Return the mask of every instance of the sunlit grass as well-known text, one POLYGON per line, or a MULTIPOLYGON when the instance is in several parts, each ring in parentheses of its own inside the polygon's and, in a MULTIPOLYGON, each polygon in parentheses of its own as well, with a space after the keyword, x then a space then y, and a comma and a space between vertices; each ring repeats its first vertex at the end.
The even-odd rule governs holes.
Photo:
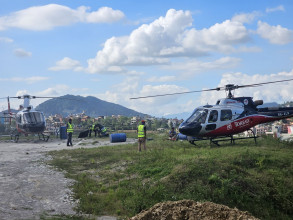
POLYGON ((293 164, 293 144, 270 138, 259 139, 256 146, 253 140, 238 140, 234 146, 223 142, 221 147, 210 146, 208 141, 204 142, 199 142, 197 146, 193 146, 186 141, 180 141, 174 142, 166 140, 166 136, 152 134, 149 138, 154 139, 147 142, 147 151, 137 152, 137 144, 101 147, 97 148, 56 151, 50 153, 54 159, 49 163, 65 171, 68 177, 77 180, 73 187, 74 195, 79 201, 77 211, 89 214, 98 215, 133 216, 142 210, 150 207, 156 203, 168 200, 191 199, 198 201, 209 201, 226 205, 250 212, 255 216, 264 219, 292 219, 293 215, 293 164))

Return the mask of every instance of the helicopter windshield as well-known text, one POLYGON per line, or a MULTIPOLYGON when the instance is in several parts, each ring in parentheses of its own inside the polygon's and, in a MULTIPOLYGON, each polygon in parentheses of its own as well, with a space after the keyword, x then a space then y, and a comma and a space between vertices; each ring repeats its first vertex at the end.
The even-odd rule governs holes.
POLYGON ((23 115, 23 119, 25 123, 39 123, 44 122, 44 117, 42 113, 38 112, 27 112, 29 113, 24 113, 23 115))
POLYGON ((200 109, 195 109, 195 110, 192 115, 188 118, 186 122, 189 123, 194 122, 205 123, 205 122, 207 115, 208 111, 207 109, 203 109, 199 108, 200 109))

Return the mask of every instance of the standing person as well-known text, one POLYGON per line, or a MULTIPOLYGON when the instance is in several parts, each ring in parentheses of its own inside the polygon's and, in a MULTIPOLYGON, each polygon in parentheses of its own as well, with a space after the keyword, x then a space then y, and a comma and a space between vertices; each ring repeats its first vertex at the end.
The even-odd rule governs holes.
POLYGON ((141 122, 141 126, 140 124, 137 129, 138 137, 138 150, 140 153, 141 149, 141 145, 143 145, 145 151, 146 149, 146 129, 145 122, 143 119, 141 122))
POLYGON ((93 130, 95 133, 95 138, 97 135, 97 131, 98 133, 97 128, 97 124, 96 126, 95 124, 93 129, 95 130, 93 130))
MULTIPOLYGON (((93 124, 93 125, 89 127, 89 137, 91 137, 91 133, 95 131, 95 124, 93 124)), ((94 133, 96 134, 96 132, 94 133)), ((96 136, 97 135, 95 135, 95 136, 96 136)))
POLYGON ((70 118, 68 123, 67 124, 67 146, 73 146, 72 144, 72 140, 73 128, 72 119, 70 118))

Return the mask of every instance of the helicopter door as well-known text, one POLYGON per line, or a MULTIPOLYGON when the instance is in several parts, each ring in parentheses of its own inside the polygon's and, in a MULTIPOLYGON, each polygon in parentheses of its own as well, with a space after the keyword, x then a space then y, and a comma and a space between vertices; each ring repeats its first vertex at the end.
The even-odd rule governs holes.
POLYGON ((207 124, 205 129, 208 131, 215 130, 217 126, 216 127, 216 123, 218 119, 218 111, 216 110, 211 110, 208 118, 207 124))
POLYGON ((20 114, 19 113, 16 117, 16 126, 21 129, 23 128, 22 119, 22 115, 20 114))

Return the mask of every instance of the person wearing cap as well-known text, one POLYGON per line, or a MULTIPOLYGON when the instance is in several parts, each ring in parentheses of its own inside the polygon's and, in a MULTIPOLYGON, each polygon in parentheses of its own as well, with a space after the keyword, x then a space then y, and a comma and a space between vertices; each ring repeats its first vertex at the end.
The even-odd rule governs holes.
POLYGON ((141 145, 143 145, 145 151, 146 149, 146 129, 145 122, 146 121, 142 120, 140 125, 139 125, 137 129, 138 137, 138 151, 141 151, 141 145))
POLYGON ((70 118, 68 123, 67 124, 67 146, 72 146, 72 140, 73 128, 72 119, 70 118))

